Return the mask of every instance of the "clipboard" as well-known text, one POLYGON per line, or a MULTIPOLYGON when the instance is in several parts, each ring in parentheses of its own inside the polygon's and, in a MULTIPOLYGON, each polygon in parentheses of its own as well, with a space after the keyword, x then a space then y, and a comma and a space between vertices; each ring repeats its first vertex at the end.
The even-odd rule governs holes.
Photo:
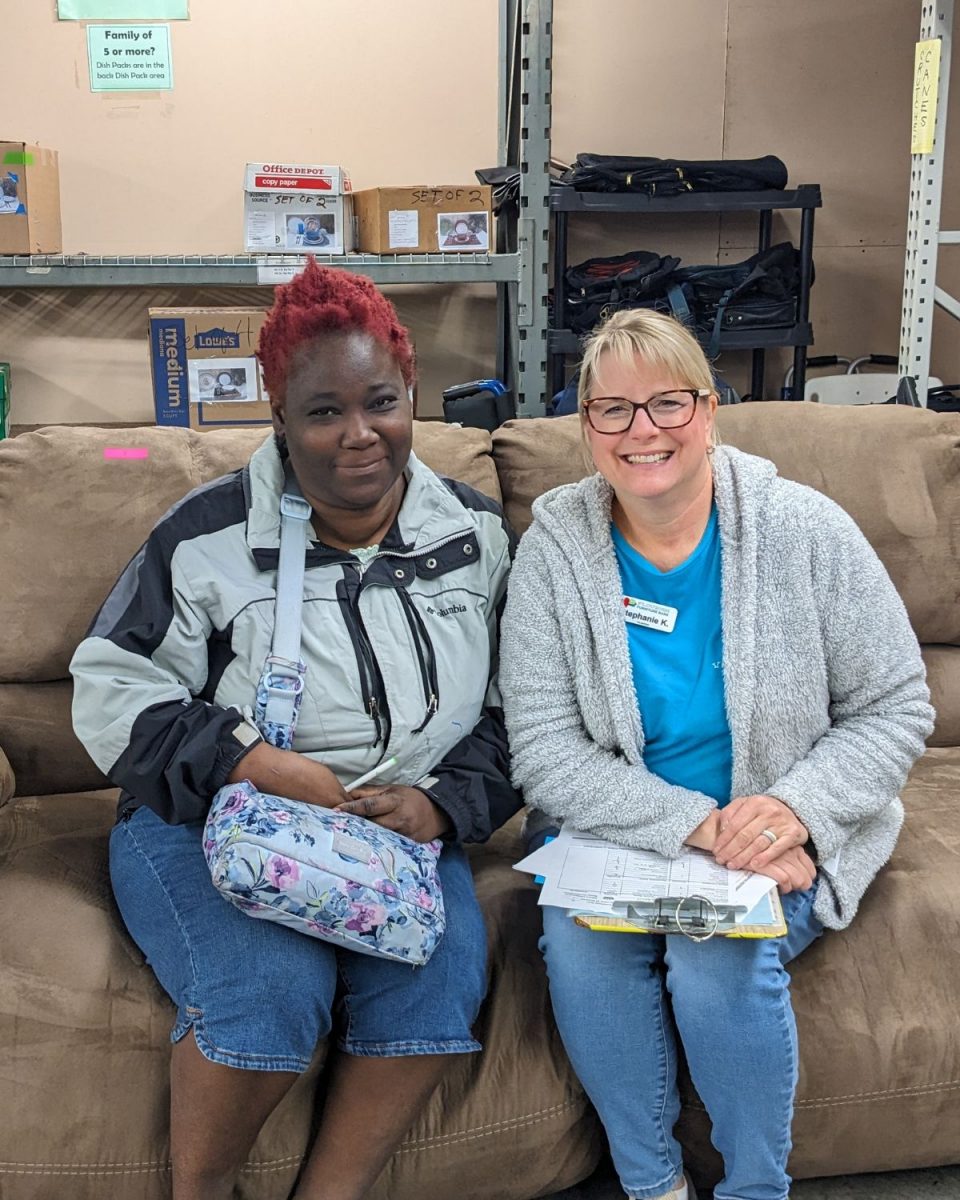
POLYGON ((784 936, 788 930, 778 891, 774 886, 746 915, 739 906, 718 906, 705 897, 693 896, 683 898, 663 897, 649 904, 628 904, 625 916, 573 911, 569 913, 578 925, 595 931, 658 934, 681 934, 695 941, 705 941, 717 936, 736 938, 772 938, 784 936))

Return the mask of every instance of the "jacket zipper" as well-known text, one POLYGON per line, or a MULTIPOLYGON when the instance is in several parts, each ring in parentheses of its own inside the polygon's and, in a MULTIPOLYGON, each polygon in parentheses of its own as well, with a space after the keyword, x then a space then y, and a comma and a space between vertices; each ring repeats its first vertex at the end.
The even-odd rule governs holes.
POLYGON ((375 724, 376 734, 375 745, 382 741, 385 749, 389 741, 391 729, 391 720, 386 697, 385 683, 370 639, 365 627, 359 607, 360 589, 358 589, 353 606, 361 641, 373 680, 374 688, 369 696, 368 711, 375 724))
MULTIPOLYGON (((376 734, 374 746, 382 741, 385 749, 389 741, 392 725, 383 677, 359 608, 363 578, 373 561, 380 558, 412 559, 431 553, 469 534, 472 530, 464 529, 441 539, 431 545, 406 552, 388 550, 379 552, 362 564, 350 563, 357 571, 360 583, 354 602, 350 600, 343 579, 337 585, 337 595, 343 617, 353 644, 359 672, 363 707, 374 722, 376 734)), ((437 711, 439 703, 439 684, 435 653, 424 623, 406 593, 401 590, 401 601, 416 645, 426 708, 423 721, 413 733, 421 733, 437 711), (426 661, 423 652, 424 644, 427 649, 426 661)))
MULTIPOLYGON (((360 615, 358 606, 351 604, 344 579, 337 582, 336 592, 343 619, 354 648, 358 669, 363 707, 374 723, 376 736, 372 745, 376 745, 382 740, 386 743, 379 699, 375 692, 379 671, 372 648, 360 615)), ((389 725, 389 714, 385 713, 386 718, 389 725)))
POLYGON ((429 634, 420 616, 405 589, 399 587, 398 592, 415 645, 420 671, 426 709, 422 723, 411 732, 421 733, 437 711, 439 686, 435 655, 429 634), (425 660, 424 647, 428 654, 425 660))

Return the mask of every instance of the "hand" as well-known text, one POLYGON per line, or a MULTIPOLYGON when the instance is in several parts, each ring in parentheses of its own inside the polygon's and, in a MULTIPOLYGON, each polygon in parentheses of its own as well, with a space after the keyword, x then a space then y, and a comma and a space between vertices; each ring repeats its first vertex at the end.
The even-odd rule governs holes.
POLYGON ((719 834, 720 824, 720 810, 714 809, 686 838, 685 845, 709 851, 713 851, 716 840, 719 834))
POLYGON ((764 870, 768 864, 809 840, 808 830, 787 805, 768 794, 734 798, 720 813, 720 831, 713 847, 714 857, 718 863, 732 869, 764 870), (778 836, 773 843, 762 833, 766 828, 778 836))
POLYGON ((350 812, 367 818, 384 827, 400 833, 418 842, 426 842, 439 838, 453 827, 450 818, 423 792, 416 788, 395 785, 382 788, 374 787, 360 787, 351 791, 347 799, 336 806, 337 811, 350 812))
POLYGON ((786 894, 792 891, 804 891, 812 886, 816 877, 816 867, 811 857, 802 846, 794 846, 781 855, 773 862, 763 868, 763 873, 775 879, 782 894, 786 894))
POLYGON ((228 777, 230 784, 247 779, 261 792, 277 795, 292 800, 333 808, 349 798, 335 774, 322 764, 293 751, 279 749, 262 741, 241 758, 228 777))

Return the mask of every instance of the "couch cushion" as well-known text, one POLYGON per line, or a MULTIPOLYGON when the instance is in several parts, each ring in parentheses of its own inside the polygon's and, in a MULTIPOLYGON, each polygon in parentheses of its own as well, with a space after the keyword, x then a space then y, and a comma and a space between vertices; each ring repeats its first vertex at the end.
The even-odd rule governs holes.
POLYGON ((502 490, 505 515, 518 534, 522 534, 530 524, 530 508, 534 499, 552 488, 583 478, 590 470, 580 434, 580 419, 575 415, 556 418, 537 418, 509 421, 494 432, 493 439, 493 454, 502 490))
POLYGON ((922 652, 927 671, 927 679, 931 695, 931 702, 936 711, 935 728, 927 744, 932 747, 960 746, 960 646, 922 646, 922 652))
MULTIPOLYGON (((718 412, 718 427, 724 442, 774 461, 782 475, 817 488, 839 503, 856 521, 885 564, 908 609, 920 642, 960 644, 960 437, 960 416, 897 406, 853 407, 792 403, 757 403, 722 407, 718 412)), ((527 528, 531 500, 547 488, 583 477, 578 417, 510 422, 494 434, 494 455, 501 481, 507 515, 518 531, 527 528)))
MULTIPOLYGON (((797 1177, 882 1171, 957 1162, 960 1144, 960 1027, 955 1014, 960 987, 960 819, 960 748, 929 750, 915 766, 903 795, 907 818, 893 858, 869 890, 852 925, 843 933, 826 932, 791 968, 800 1047, 800 1073, 790 1170, 797 1177)), ((682 1117, 683 1141, 696 1149, 689 1159, 698 1174, 717 1179, 719 1163, 708 1139, 708 1119, 693 1099, 682 1117)))
POLYGON ((71 719, 72 679, 45 683, 23 684, 0 684, 0 742, 16 774, 17 794, 25 796, 108 788, 110 783, 93 762, 74 733, 71 719))
POLYGON ((728 406, 720 411, 719 426, 723 439, 742 449, 774 460, 783 475, 819 489, 840 504, 855 520, 884 563, 906 605, 920 642, 960 644, 960 443, 960 416, 898 406, 856 407, 769 403, 728 406))
MULTIPOLYGON (((0 1035, 5 1086, 0 1090, 0 1194, 6 1200, 159 1200, 169 1196, 168 1102, 169 1035, 174 1011, 119 919, 109 888, 107 846, 115 810, 116 792, 15 799, 0 812, 0 1035)), ((459 1059, 371 1195, 378 1200, 421 1200, 425 1197, 462 1197, 466 1200, 519 1200, 567 1187, 591 1172, 601 1147, 597 1124, 568 1066, 549 1012, 545 975, 536 946, 539 922, 533 887, 509 865, 521 854, 515 824, 472 853, 477 889, 488 926, 491 988, 477 1024, 485 1052, 459 1059)), ((322 1052, 261 1133, 237 1193, 244 1200, 282 1200, 289 1194, 308 1137, 322 1052)))
MULTIPOLYGON (((65 678, 71 654, 118 575, 159 517, 191 488, 243 465, 265 436, 263 429, 233 429, 204 432, 155 428, 115 429, 53 427, 0 442, 0 556, 5 582, 0 592, 0 682, 50 681, 65 678), (106 447, 139 447, 148 450, 148 458, 133 460, 103 459, 106 447)), ((414 449, 428 465, 501 499, 487 432, 419 421, 414 430, 414 449)))

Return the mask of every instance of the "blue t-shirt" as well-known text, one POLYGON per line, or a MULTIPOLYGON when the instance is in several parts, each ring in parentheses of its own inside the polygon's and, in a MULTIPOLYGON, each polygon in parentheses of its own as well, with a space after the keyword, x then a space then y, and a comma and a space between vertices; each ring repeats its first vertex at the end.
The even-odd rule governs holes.
POLYGON ((722 660, 721 597, 721 557, 717 515, 715 507, 698 546, 683 563, 664 573, 634 550, 616 527, 610 525, 623 588, 623 609, 635 689, 645 736, 643 759, 648 769, 670 783, 703 792, 724 806, 731 799, 732 745, 725 705, 722 660))

